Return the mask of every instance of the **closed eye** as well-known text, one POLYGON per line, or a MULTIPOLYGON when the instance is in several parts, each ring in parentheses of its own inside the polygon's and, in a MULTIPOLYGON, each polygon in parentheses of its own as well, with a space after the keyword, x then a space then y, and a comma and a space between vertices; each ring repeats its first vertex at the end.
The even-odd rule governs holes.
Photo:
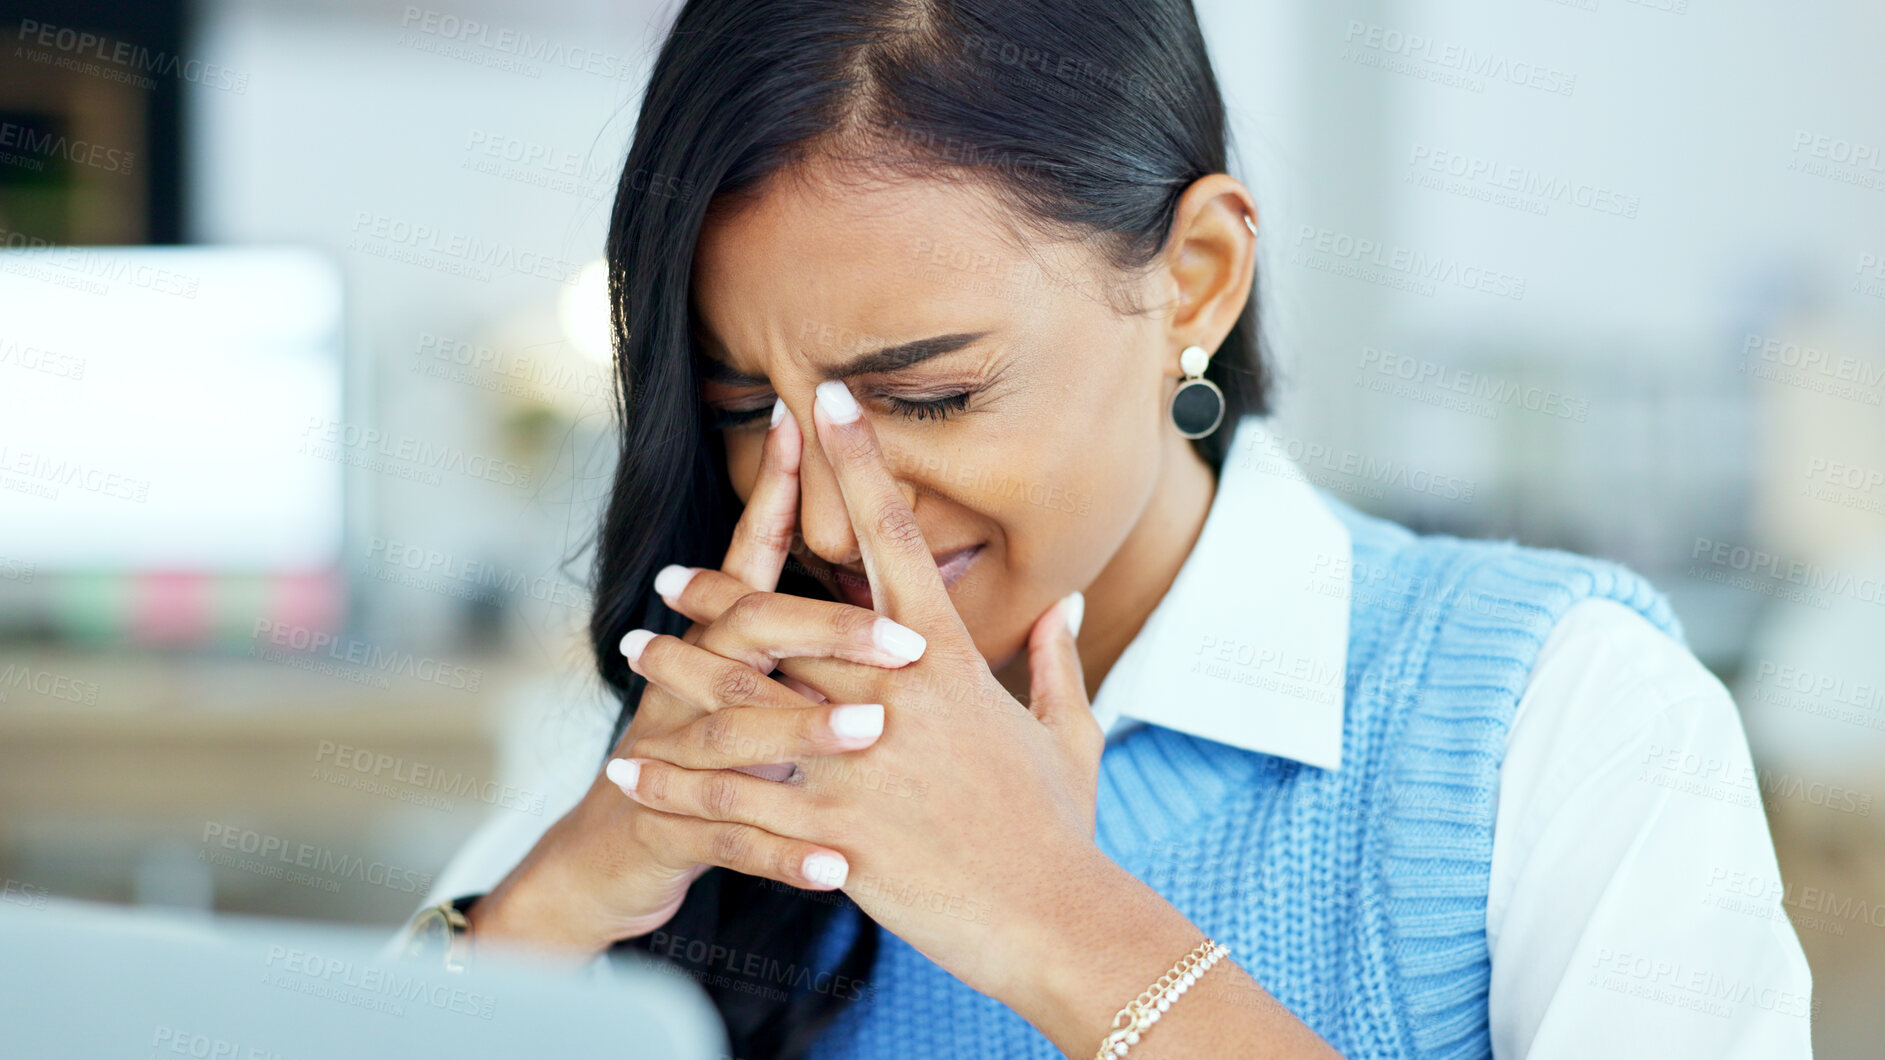
POLYGON ((951 413, 961 411, 967 407, 972 392, 967 391, 934 399, 916 400, 886 396, 886 400, 893 411, 908 418, 920 420, 933 418, 940 421, 947 418, 951 413))
MULTIPOLYGON (((964 391, 959 393, 924 399, 913 399, 884 395, 883 399, 894 413, 912 420, 944 420, 951 414, 965 410, 974 391, 964 391)), ((709 408, 713 415, 709 428, 716 431, 737 429, 764 421, 768 423, 773 402, 767 401, 764 405, 742 409, 709 408)))

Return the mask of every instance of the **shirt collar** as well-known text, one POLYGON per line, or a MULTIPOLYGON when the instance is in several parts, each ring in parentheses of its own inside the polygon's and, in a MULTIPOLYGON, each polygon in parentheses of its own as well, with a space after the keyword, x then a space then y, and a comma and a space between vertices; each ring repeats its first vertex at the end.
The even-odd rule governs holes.
POLYGON ((1143 722, 1332 770, 1340 766, 1349 614, 1350 533, 1258 416, 1247 416, 1238 421, 1201 534, 1170 587, 1101 684, 1092 701, 1095 714, 1112 739, 1143 722))

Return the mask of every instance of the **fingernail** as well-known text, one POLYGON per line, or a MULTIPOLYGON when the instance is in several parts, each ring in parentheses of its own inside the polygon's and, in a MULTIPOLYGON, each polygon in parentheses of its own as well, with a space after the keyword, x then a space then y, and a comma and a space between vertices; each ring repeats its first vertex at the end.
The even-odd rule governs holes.
POLYGON ((806 856, 801 869, 807 879, 818 884, 833 887, 841 887, 848 876, 848 862, 841 856, 829 853, 820 852, 806 856))
POLYGON ((1084 613, 1084 595, 1079 591, 1074 591, 1064 598, 1063 614, 1068 628, 1071 635, 1077 638, 1080 631, 1084 613))
POLYGON ((829 718, 829 725, 833 734, 846 741, 873 741, 881 735, 884 727, 885 712, 883 704, 848 704, 833 708, 829 718))
POLYGON ((860 410, 853 396, 842 381, 833 380, 821 383, 816 388, 816 401, 824 411, 828 419, 835 424, 847 424, 858 418, 860 410))
POLYGON ((926 649, 926 640, 917 632, 887 618, 878 617, 873 624, 872 633, 873 643, 882 651, 906 662, 913 662, 920 659, 926 649))
POLYGON ((672 599, 680 597, 699 569, 677 565, 668 565, 658 572, 653 584, 658 595, 672 599))
POLYGON ((610 761, 605 770, 605 777, 622 789, 625 794, 633 794, 639 779, 640 764, 632 760, 618 758, 610 761))
POLYGON ((620 643, 620 650, 632 664, 638 661, 648 642, 657 634, 649 630, 642 629, 634 629, 624 635, 620 643))
POLYGON ((770 427, 777 427, 783 419, 786 413, 786 407, 784 406, 782 398, 776 398, 771 412, 770 427))

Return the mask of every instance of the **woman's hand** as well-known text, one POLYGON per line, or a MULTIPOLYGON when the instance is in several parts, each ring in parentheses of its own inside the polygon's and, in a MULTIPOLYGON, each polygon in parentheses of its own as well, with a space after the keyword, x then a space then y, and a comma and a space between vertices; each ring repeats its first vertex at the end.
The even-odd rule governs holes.
MULTIPOLYGON (((1031 703, 1023 707, 1000 685, 964 627, 914 519, 864 419, 840 383, 823 385, 816 420, 859 541, 877 607, 925 636, 929 648, 919 663, 891 670, 767 647, 775 638, 760 627, 744 586, 724 574, 702 570, 666 599, 680 612, 708 627, 702 645, 728 623, 742 627, 754 653, 782 660, 778 668, 839 704, 883 704, 882 735, 863 750, 850 750, 834 739, 831 707, 765 700, 783 709, 735 710, 749 702, 744 688, 727 698, 726 662, 670 636, 653 638, 631 663, 637 671, 705 712, 688 724, 639 737, 627 748, 639 767, 633 799, 661 813, 746 827, 842 852, 852 868, 844 889, 870 916, 972 986, 1005 999, 1032 986, 1014 981, 1029 971, 1033 955, 1020 952, 1059 911, 1089 897, 1096 879, 1119 871, 1094 845, 1095 792, 1103 736, 1090 711, 1074 640, 1082 600, 1076 593, 1041 615, 1029 637, 1031 703), (782 758, 798 760, 800 772, 787 783, 771 783, 727 770, 782 758)), ((759 874, 798 884, 762 866, 759 874)))
MULTIPOLYGON (((468 917, 479 943, 529 942, 586 956, 658 928, 674 916, 693 881, 714 864, 812 889, 830 889, 843 881, 843 857, 831 849, 798 837, 784 837, 751 825, 661 812, 622 798, 618 762, 609 777, 599 776, 580 803, 548 830, 528 856, 490 893, 472 905, 468 917)), ((697 654, 702 663, 689 673, 722 698, 791 709, 758 713, 831 718, 835 708, 819 705, 768 675, 780 653, 840 658, 869 667, 899 667, 923 655, 923 638, 867 610, 774 593, 796 527, 801 436, 791 416, 782 416, 768 433, 756 484, 716 578, 727 598, 719 621, 711 627, 696 622, 682 638, 662 637, 675 649, 697 654)), ((673 688, 650 682, 616 750, 684 728, 705 713, 690 700, 703 698, 695 684, 673 688)), ((827 720, 822 742, 817 736, 768 749, 751 745, 742 766, 751 767, 753 783, 770 784, 790 772, 794 755, 862 746, 858 738, 835 736, 827 720)), ((641 630, 624 639, 624 651, 640 656, 648 634, 641 630)))

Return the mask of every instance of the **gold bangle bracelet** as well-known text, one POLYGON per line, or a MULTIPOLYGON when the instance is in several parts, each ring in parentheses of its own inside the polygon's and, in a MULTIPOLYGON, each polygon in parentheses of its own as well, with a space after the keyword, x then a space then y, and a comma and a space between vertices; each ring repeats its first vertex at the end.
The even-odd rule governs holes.
POLYGON ((1094 1060, 1108 1060, 1127 1056, 1131 1046, 1137 1044, 1141 1037, 1210 967, 1229 954, 1228 947, 1207 938, 1154 984, 1116 1014, 1110 1032, 1100 1045, 1094 1060))

